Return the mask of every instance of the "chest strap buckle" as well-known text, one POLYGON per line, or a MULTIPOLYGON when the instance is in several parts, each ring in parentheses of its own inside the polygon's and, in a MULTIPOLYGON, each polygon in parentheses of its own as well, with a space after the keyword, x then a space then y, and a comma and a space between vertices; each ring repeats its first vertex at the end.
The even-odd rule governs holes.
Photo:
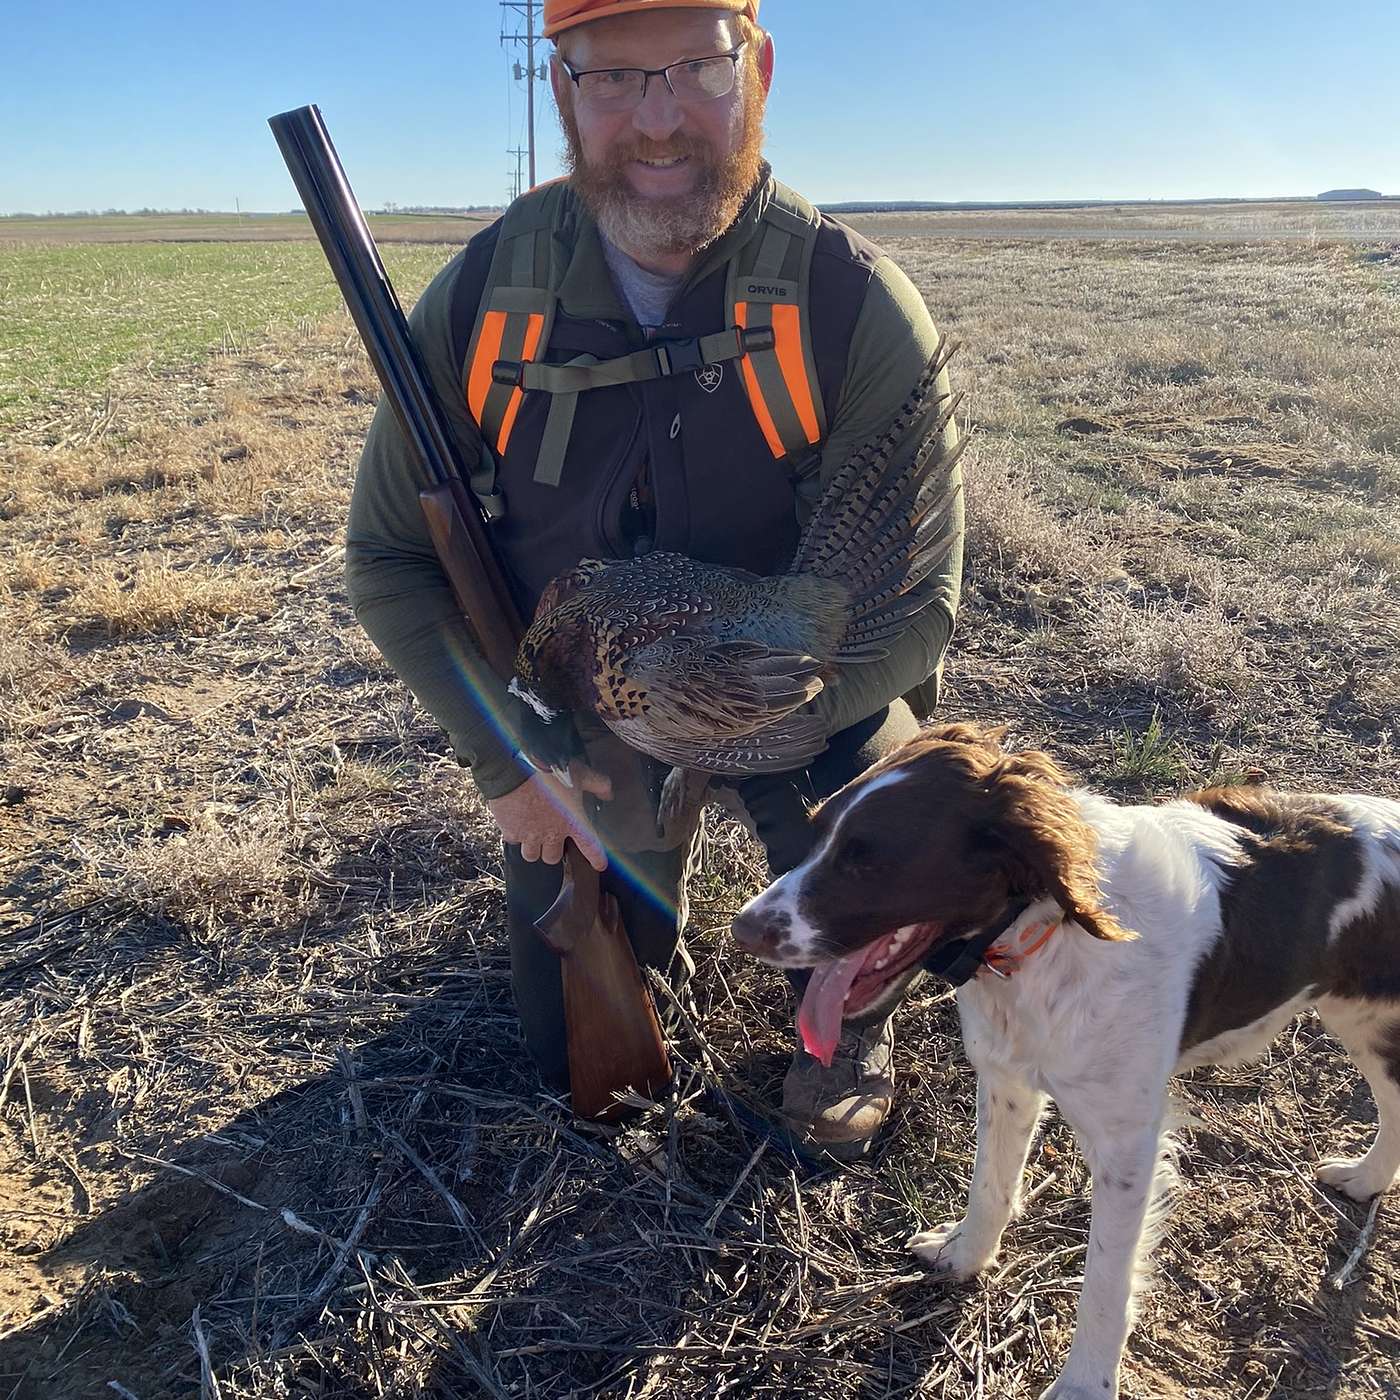
POLYGON ((679 340, 660 342, 654 346, 660 372, 663 377, 681 374, 703 368, 706 362, 701 350, 699 338, 694 337, 679 340))

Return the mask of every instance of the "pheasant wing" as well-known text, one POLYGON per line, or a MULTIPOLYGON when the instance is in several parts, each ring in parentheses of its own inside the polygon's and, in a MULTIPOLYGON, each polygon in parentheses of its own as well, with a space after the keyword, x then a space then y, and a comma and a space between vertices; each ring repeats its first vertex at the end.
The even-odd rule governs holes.
POLYGON ((823 663, 808 655, 744 640, 719 641, 704 635, 680 634, 658 640, 626 657, 609 677, 600 677, 598 714, 626 742, 668 763, 722 772, 763 771, 743 764, 746 754, 765 767, 782 766, 791 754, 794 764, 820 750, 825 737, 821 724, 810 717, 792 714, 823 689, 823 663), (748 741, 761 733, 764 739, 758 746, 748 741), (695 760, 706 754, 713 756, 708 762, 695 760))
POLYGON ((657 739, 654 735, 634 740, 621 726, 616 729, 621 737, 675 768, 683 768, 719 775, 744 775, 768 772, 784 772, 803 767, 825 748, 828 737, 825 725, 814 715, 792 715, 750 735, 711 740, 697 744, 657 739))

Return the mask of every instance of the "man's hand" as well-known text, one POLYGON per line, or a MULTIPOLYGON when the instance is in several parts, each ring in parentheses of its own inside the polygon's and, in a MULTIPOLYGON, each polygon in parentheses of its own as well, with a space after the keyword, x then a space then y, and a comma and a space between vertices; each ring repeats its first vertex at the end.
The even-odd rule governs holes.
POLYGON ((486 804, 506 843, 519 844, 523 860, 560 864, 566 841, 572 839, 595 870, 601 872, 607 867, 607 856, 598 837, 582 811, 581 798, 585 791, 605 801, 611 796, 611 781, 606 777, 576 763, 572 771, 575 786, 567 788, 550 773, 539 770, 515 790, 486 804))

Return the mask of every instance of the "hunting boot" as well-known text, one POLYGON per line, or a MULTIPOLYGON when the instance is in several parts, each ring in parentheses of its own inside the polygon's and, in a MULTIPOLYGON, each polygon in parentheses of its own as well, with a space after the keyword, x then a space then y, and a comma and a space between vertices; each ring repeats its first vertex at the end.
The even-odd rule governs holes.
POLYGON ((892 1016, 863 1026, 844 1026, 829 1069, 798 1045, 783 1083, 782 1111, 792 1131, 813 1149, 840 1162, 855 1162, 868 1155, 874 1136, 889 1114, 894 1095, 892 1016))

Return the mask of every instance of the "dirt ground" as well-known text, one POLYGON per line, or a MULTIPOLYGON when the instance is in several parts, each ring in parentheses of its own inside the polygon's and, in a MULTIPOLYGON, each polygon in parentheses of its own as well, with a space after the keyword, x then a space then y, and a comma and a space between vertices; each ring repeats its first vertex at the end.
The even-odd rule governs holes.
MULTIPOLYGON (((1035 1397, 1064 1358, 1088 1222, 1085 1169, 1063 1124, 1052 1117, 1029 1165, 1030 1204, 986 1282, 954 1289, 925 1277, 901 1247, 912 1229, 955 1214, 970 1171, 974 1103, 949 993, 928 983, 900 1011, 899 1105, 872 1163, 840 1174, 815 1170, 765 1129, 792 1045, 786 987, 729 945, 728 917, 762 879, 749 838, 713 812, 687 940, 699 970, 679 1000, 657 987, 680 1067, 675 1095, 619 1134, 580 1129, 527 1071, 512 1013, 498 852, 468 780, 357 629, 339 583, 345 498, 375 393, 347 320, 333 317, 173 372, 122 371, 102 400, 38 418, 3 447, 0 673, 0 853, 0 1397, 589 1396, 1035 1397)), ((1163 798, 1210 779, 1400 794, 1400 424, 1400 246, 996 244, 894 237, 890 245, 963 348, 956 369, 968 391, 970 563, 943 714, 1010 722, 1013 743, 1048 747, 1079 775, 1130 801, 1163 798)), ((1400 1248, 1391 1201, 1368 1212, 1314 1182, 1315 1160, 1363 1144, 1376 1119, 1370 1094, 1312 1017, 1300 1018, 1259 1065, 1186 1076, 1179 1191, 1125 1364, 1127 1395, 1269 1400, 1400 1397, 1400 1248)))

